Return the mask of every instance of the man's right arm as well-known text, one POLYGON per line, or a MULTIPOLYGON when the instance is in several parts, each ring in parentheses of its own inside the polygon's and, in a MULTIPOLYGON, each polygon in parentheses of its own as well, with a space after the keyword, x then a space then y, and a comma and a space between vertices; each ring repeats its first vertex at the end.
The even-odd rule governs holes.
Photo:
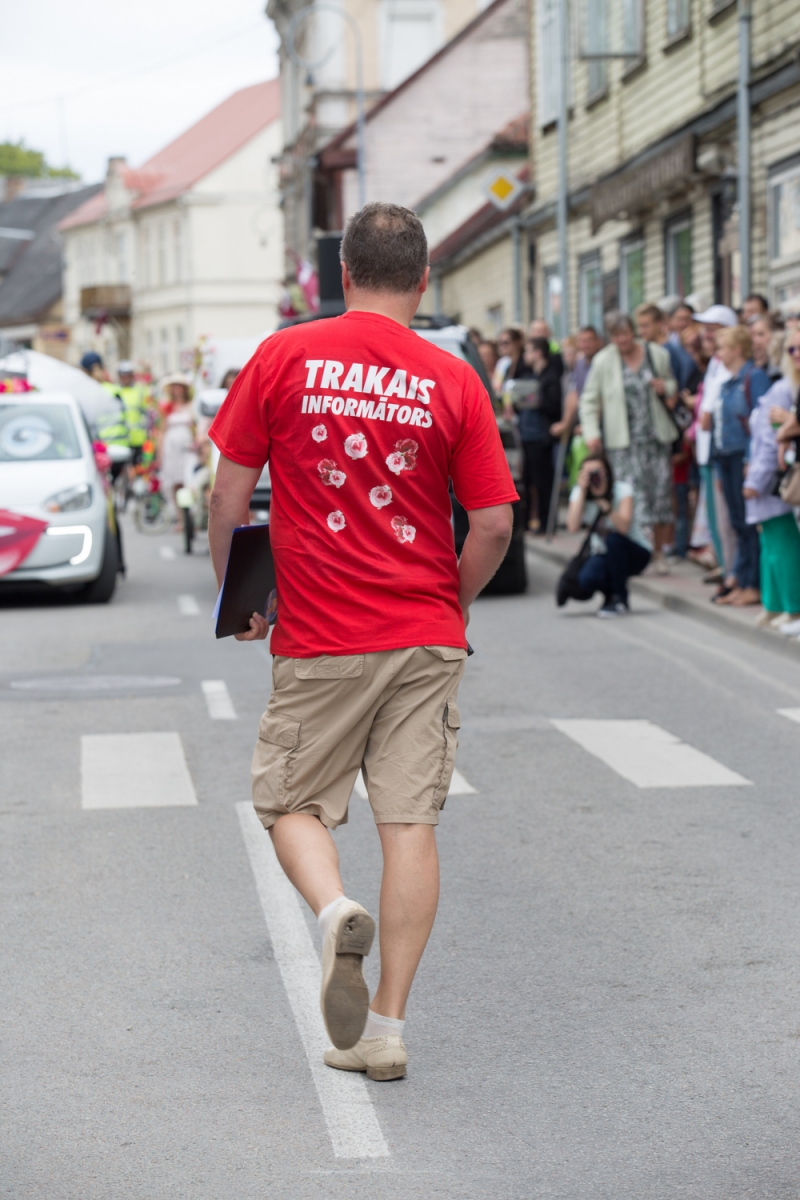
POLYGON ((468 511, 469 532, 465 541, 459 563, 460 586, 459 591, 459 602, 464 613, 465 625, 469 619, 469 607, 483 588, 495 574, 502 562, 510 542, 513 526, 513 511, 510 503, 468 511))

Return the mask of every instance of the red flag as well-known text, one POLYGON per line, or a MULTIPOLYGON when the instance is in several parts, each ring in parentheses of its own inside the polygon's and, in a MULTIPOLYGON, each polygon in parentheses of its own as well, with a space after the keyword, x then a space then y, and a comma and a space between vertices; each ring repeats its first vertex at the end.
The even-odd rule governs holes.
POLYGON ((14 513, 8 510, 0 509, 0 576, 7 574, 19 567, 32 551, 41 535, 48 528, 48 522, 14 513))

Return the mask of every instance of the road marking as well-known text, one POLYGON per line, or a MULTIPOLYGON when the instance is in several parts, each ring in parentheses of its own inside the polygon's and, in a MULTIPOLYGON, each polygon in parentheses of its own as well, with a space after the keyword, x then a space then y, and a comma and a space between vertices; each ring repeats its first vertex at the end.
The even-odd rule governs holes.
POLYGON ((778 714, 783 716, 795 722, 800 723, 800 708, 786 708, 777 710, 778 714))
POLYGON ((177 597, 178 608, 182 616, 200 616, 200 608, 194 596, 189 594, 182 594, 177 597))
POLYGON ((152 733, 85 735, 81 739, 82 808, 97 809, 197 805, 197 799, 186 762, 180 735, 176 732, 156 732, 152 733))
POLYGON ((201 682, 201 686, 206 702, 209 714, 212 719, 223 720, 234 720, 238 718, 225 682, 221 680, 206 680, 201 682))
POLYGON ((389 1150, 383 1135, 364 1080, 359 1073, 342 1072, 325 1066, 322 1055, 329 1045, 319 1009, 321 974, 320 964, 296 892, 279 865, 270 840, 249 802, 239 802, 236 808, 273 948, 323 1111, 335 1155, 340 1158, 375 1158, 389 1156, 389 1150))
POLYGON ((648 720, 553 720, 553 725, 590 753, 603 761, 621 776, 641 788, 663 788, 746 785, 751 782, 648 720))
POLYGON ((161 545, 159 548, 159 555, 164 560, 170 561, 176 559, 176 554, 174 548, 168 545, 161 545))
MULTIPOLYGON (((472 787, 462 774, 456 769, 454 769, 450 787, 448 791, 448 796, 455 795, 478 794, 476 789, 472 787)), ((368 792, 364 781, 362 772, 359 771, 354 787, 355 792, 362 800, 368 800, 368 792)))

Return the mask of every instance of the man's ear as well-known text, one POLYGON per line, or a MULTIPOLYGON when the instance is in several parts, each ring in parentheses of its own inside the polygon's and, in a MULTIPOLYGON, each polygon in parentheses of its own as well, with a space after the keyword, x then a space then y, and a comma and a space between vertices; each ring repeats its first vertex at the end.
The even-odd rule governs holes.
POLYGON ((430 266, 427 266, 418 287, 418 290, 421 295, 425 293, 428 287, 430 272, 430 266))
POLYGON ((342 286, 345 293, 353 287, 352 282, 346 263, 342 262, 341 264, 342 278, 342 286))

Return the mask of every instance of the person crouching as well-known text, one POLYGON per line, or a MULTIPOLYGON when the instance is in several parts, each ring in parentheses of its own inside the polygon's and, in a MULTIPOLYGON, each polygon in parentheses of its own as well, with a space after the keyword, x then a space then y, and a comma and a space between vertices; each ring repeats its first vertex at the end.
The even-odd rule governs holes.
POLYGON ((578 532, 583 523, 591 525, 600 517, 591 545, 591 553, 581 566, 568 598, 587 601, 599 590, 603 596, 603 603, 597 613, 598 617, 605 618, 623 615, 629 611, 628 580, 644 571, 651 559, 653 548, 651 541, 635 519, 633 485, 623 480, 615 481, 610 463, 603 454, 595 454, 585 460, 570 496, 566 527, 572 533, 578 532))

